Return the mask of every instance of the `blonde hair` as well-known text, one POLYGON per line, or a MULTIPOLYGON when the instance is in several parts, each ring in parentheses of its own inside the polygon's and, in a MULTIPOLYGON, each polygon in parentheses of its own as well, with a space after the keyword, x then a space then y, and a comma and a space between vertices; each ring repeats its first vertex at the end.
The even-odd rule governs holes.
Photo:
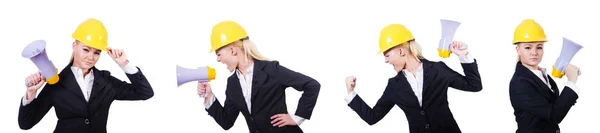
POLYGON ((401 44, 395 47, 401 48, 405 48, 409 49, 410 53, 417 59, 424 59, 424 55, 423 57, 421 47, 415 40, 412 40, 401 44))
MULTIPOLYGON (((74 61, 74 52, 76 51, 72 50, 72 51, 71 57, 69 62, 71 65, 74 61)), ((72 43, 76 43, 78 44, 81 43, 77 40, 76 40, 72 43)))
POLYGON ((242 50, 246 56, 245 61, 248 61, 249 57, 251 59, 255 59, 264 61, 269 60, 259 52, 255 44, 256 43, 254 43, 248 39, 242 39, 242 40, 234 42, 232 45, 233 46, 242 49, 242 50))

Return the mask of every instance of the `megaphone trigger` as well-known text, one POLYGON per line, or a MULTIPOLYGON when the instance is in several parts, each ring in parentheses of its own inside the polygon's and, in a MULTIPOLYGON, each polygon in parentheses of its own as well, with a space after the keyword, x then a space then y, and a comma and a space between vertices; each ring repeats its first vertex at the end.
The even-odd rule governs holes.
POLYGON ((29 82, 27 82, 25 83, 26 87, 30 87, 34 85, 33 84, 29 82))

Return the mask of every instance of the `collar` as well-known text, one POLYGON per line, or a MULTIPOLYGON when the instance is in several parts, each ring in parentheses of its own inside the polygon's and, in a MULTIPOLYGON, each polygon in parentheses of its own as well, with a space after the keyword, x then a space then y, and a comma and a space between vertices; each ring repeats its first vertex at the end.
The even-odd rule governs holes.
POLYGON ((528 69, 534 73, 540 73, 544 76, 545 76, 547 72, 546 71, 547 69, 546 68, 538 67, 538 69, 537 70, 533 69, 526 68, 528 69))
MULTIPOLYGON (((83 72, 83 70, 77 67, 73 66, 70 67, 73 73, 76 74, 77 77, 84 75, 83 72)), ((86 77, 89 77, 93 75, 93 69, 90 69, 86 77)))
MULTIPOLYGON (((423 72, 423 62, 420 62, 422 63, 418 66, 417 71, 418 72, 423 72)), ((407 75, 407 73, 411 73, 406 69, 403 69, 402 72, 404 75, 407 75)))
MULTIPOLYGON (((248 73, 246 74, 252 74, 254 70, 254 68, 253 70, 254 66, 255 62, 254 62, 248 67, 246 72, 248 73)), ((240 70, 238 69, 240 68, 236 69, 236 74, 240 76, 242 76, 242 74, 240 70)))

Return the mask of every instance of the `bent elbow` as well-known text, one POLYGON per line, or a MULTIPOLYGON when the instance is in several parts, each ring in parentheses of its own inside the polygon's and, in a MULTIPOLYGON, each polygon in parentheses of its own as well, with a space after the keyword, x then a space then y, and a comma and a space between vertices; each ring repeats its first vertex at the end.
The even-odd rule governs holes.
POLYGON ((313 84, 314 91, 318 93, 319 91, 320 93, 321 84, 317 81, 315 80, 313 84))
POLYGON ((233 127, 233 123, 226 123, 224 124, 220 124, 220 125, 224 130, 228 130, 233 127))
POLYGON ((32 128, 34 126, 32 124, 21 122, 19 122, 19 125, 20 129, 24 130, 28 130, 32 128))
POLYGON ((473 92, 478 92, 482 91, 482 86, 477 86, 473 88, 473 92))
POLYGON ((147 100, 153 97, 154 95, 154 93, 152 89, 150 89, 150 90, 144 93, 143 92, 143 96, 142 94, 140 98, 142 100, 147 100))
POLYGON ((379 122, 377 121, 371 120, 373 121, 366 121, 368 125, 372 126, 373 125, 379 122))

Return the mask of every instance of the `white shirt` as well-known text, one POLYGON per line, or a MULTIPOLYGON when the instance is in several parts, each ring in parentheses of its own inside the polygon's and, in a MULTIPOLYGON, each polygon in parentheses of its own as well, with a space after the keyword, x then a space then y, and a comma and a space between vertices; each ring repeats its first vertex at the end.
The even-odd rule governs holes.
MULTIPOLYGON (((254 64, 250 64, 252 65, 247 69, 246 74, 246 76, 243 75, 239 70, 240 69, 236 69, 236 74, 239 80, 241 88, 242 88, 242 93, 244 97, 247 107, 248 110, 251 114, 251 98, 252 88, 253 72, 254 64)), ((293 115, 291 115, 292 118, 297 125, 299 125, 306 119, 299 116, 293 115)), ((213 97, 206 102, 205 107, 207 109, 209 109, 214 102, 216 101, 216 98, 213 94, 213 97)))
MULTIPOLYGON (((551 89, 551 86, 549 82, 549 79, 547 79, 548 75, 545 68, 538 67, 540 68, 537 70, 529 69, 539 78, 549 87, 552 92, 554 92, 555 91, 551 89), (547 76, 544 76, 545 75, 547 76)), ((568 81, 566 85, 564 85, 572 89, 573 89, 576 94, 579 92, 579 88, 572 82, 568 81)), ((558 93, 560 94, 561 93, 557 92, 558 93)))
MULTIPOLYGON (((402 70, 406 78, 417 98, 420 106, 422 106, 423 82, 423 65, 421 64, 418 69, 416 75, 412 73, 405 69, 402 70)), ((474 58, 469 54, 466 55, 468 56, 459 56, 460 62, 463 63, 472 63, 474 62, 474 58)), ((349 104, 354 98, 357 94, 354 90, 345 98, 345 101, 349 104)))
MULTIPOLYGON (((86 76, 84 78, 83 73, 84 72, 80 69, 76 67, 72 66, 71 69, 80 88, 83 94, 86 101, 89 101, 89 97, 91 96, 92 88, 94 79, 94 75, 93 71, 90 70, 86 76)), ((128 63, 125 67, 121 68, 128 74, 134 74, 138 72, 138 71, 137 67, 128 63)), ((25 95, 22 99, 23 106, 29 104, 32 100, 36 98, 35 96, 30 100, 26 100, 25 95)))

